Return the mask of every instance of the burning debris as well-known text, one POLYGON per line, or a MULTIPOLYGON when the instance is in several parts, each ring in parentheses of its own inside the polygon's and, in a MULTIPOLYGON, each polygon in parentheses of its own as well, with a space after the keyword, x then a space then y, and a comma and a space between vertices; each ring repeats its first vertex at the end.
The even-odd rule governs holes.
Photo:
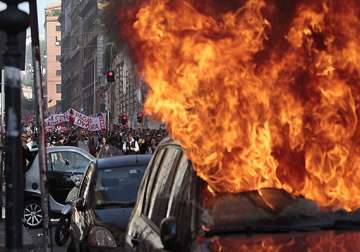
POLYGON ((356 0, 283 1, 250 0, 246 1, 186 0, 144 0, 130 10, 119 9, 122 36, 128 39, 141 73, 151 89, 151 93, 146 103, 146 112, 166 121, 171 133, 185 148, 198 173, 215 192, 239 192, 269 188, 282 189, 293 195, 301 195, 316 202, 323 208, 354 210, 360 207, 360 146, 359 139, 360 129, 358 121, 360 98, 360 6, 356 0))

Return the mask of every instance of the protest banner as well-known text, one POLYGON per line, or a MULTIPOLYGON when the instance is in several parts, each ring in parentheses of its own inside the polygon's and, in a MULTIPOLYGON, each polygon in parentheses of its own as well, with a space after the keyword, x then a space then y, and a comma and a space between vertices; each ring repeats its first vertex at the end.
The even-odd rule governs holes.
POLYGON ((62 124, 66 122, 70 123, 72 125, 80 127, 78 128, 86 129, 90 131, 100 131, 106 129, 106 125, 104 117, 100 114, 99 116, 95 117, 90 117, 79 112, 72 108, 65 112, 66 113, 56 114, 52 115, 45 119, 45 126, 47 131, 51 131, 55 128, 54 127, 60 124, 62 124))

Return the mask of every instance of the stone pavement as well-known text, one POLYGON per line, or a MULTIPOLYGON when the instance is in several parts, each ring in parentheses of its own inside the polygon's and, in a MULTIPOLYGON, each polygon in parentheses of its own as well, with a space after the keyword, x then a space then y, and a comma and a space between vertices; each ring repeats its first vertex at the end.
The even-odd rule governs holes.
MULTIPOLYGON (((40 229, 28 229, 24 227, 23 228, 23 240, 24 252, 42 252, 46 250, 41 246, 42 244, 41 240, 42 236, 42 230, 40 229)), ((0 252, 6 251, 5 250, 5 221, 3 220, 1 221, 0 222, 0 252)), ((59 248, 61 247, 56 247, 54 240, 55 239, 52 239, 53 243, 53 252, 64 252, 66 251, 65 247, 59 248)), ((54 231, 55 229, 53 226, 52 228, 52 235, 54 235, 54 231)))

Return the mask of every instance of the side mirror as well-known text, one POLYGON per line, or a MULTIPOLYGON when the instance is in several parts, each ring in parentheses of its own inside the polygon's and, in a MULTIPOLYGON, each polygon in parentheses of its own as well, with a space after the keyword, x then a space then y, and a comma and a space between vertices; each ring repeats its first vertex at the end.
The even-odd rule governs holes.
POLYGON ((81 181, 80 180, 76 180, 74 184, 75 184, 75 187, 79 188, 81 184, 81 181))
POLYGON ((176 219, 172 217, 170 217, 162 220, 160 227, 160 232, 161 240, 165 249, 171 251, 176 250, 177 232, 177 228, 176 219))

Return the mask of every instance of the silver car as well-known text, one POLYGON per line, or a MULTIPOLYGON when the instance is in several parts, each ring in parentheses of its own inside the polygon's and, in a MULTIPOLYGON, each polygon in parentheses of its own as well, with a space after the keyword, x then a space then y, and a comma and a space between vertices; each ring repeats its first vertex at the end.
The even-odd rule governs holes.
MULTIPOLYGON (((69 192, 75 185, 76 180, 81 179, 90 162, 95 162, 96 158, 91 155, 82 149, 71 146, 57 146, 47 148, 48 179, 49 191, 50 216, 55 216, 60 213, 64 206, 65 200, 69 192)), ((23 217, 24 225, 31 228, 37 228, 41 226, 43 219, 43 213, 41 205, 40 176, 38 154, 26 172, 25 193, 24 197, 25 199, 23 217)))

